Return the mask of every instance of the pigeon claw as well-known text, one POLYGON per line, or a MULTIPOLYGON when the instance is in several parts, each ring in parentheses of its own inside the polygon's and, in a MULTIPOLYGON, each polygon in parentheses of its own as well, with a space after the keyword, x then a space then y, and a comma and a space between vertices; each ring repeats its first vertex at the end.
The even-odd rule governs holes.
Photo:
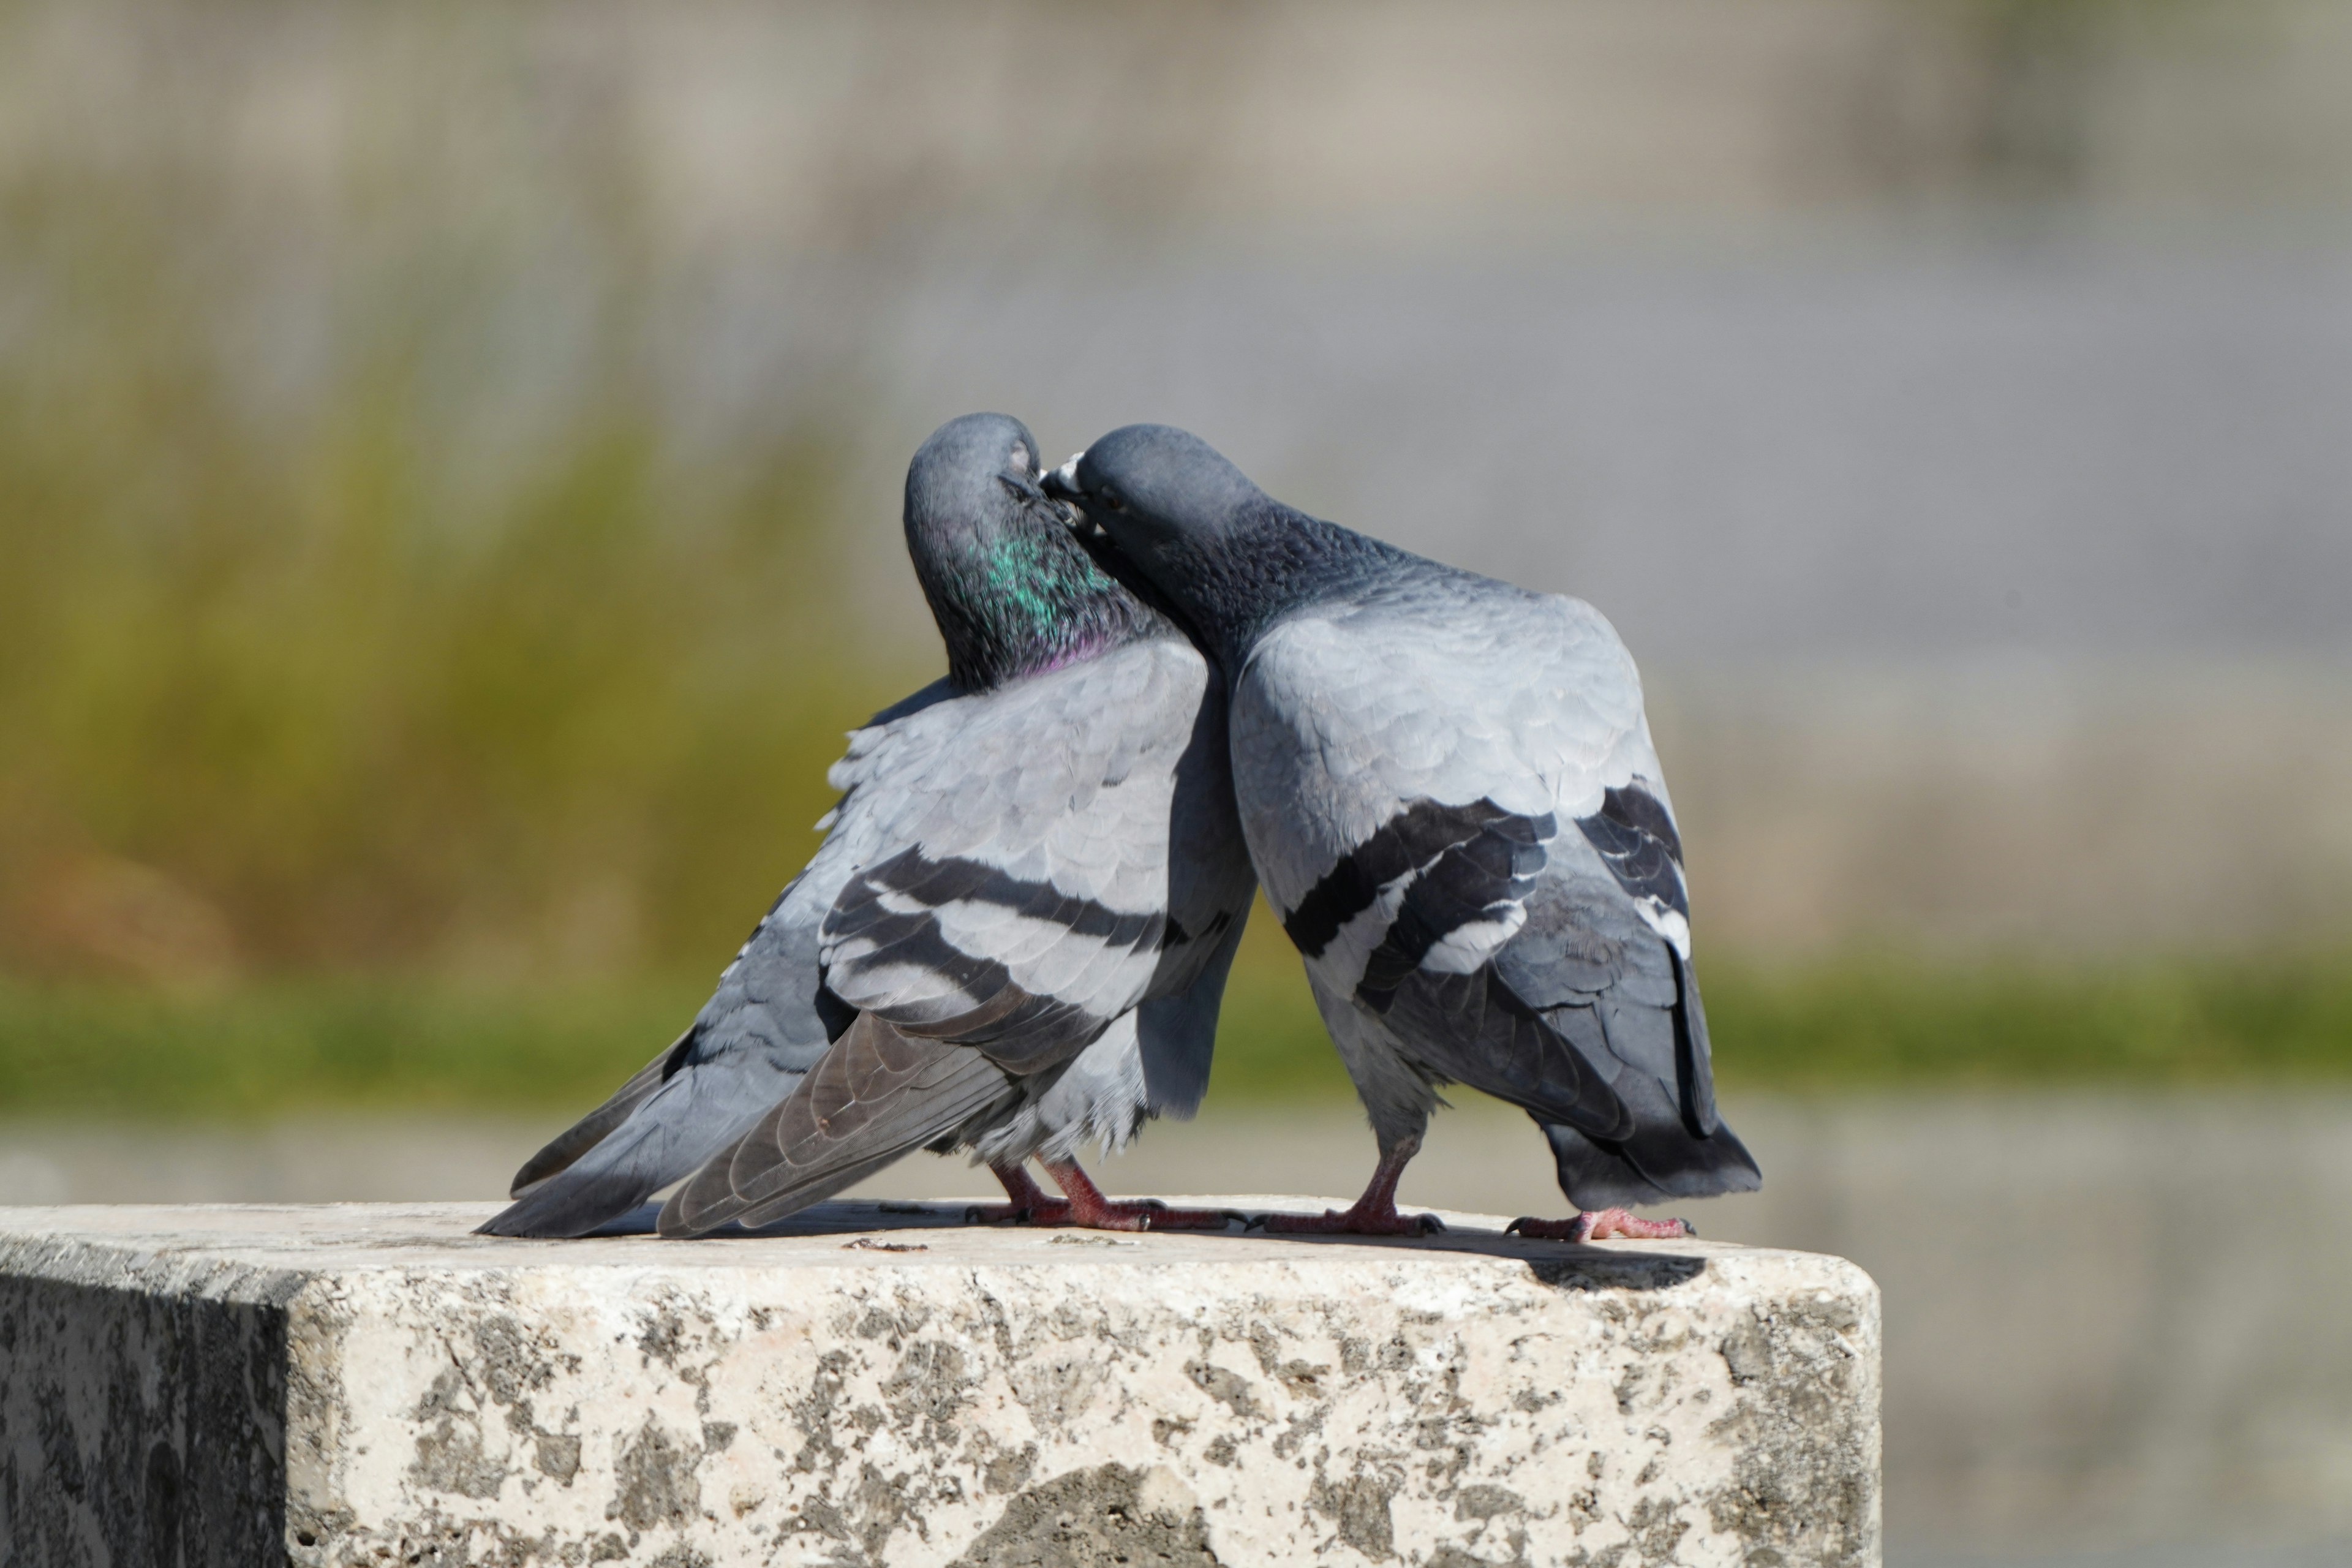
POLYGON ((1048 1173, 1068 1196, 1068 1217, 1065 1222, 1087 1228, 1126 1231, 1179 1228, 1223 1229, 1233 1216, 1223 1211, 1172 1209, 1155 1199, 1110 1201, 1074 1161, 1047 1159, 1044 1163, 1048 1173))
POLYGON ((1650 1220, 1633 1215, 1622 1207, 1580 1213, 1566 1220, 1546 1220, 1524 1216, 1514 1221, 1505 1231, 1532 1239, 1580 1243, 1612 1238, 1665 1239, 1696 1237, 1696 1233, 1687 1221, 1677 1218, 1650 1220))
POLYGON ((1156 1200, 1076 1202, 1067 1199, 1042 1198, 1031 1205, 999 1204, 970 1205, 965 1212, 965 1224, 1018 1224, 1045 1227, 1066 1226, 1109 1231, 1136 1232, 1181 1229, 1221 1230, 1246 1217, 1234 1211, 1172 1208, 1156 1200))
POLYGON ((1158 1231, 1181 1229, 1221 1230, 1242 1216, 1233 1211, 1173 1208, 1157 1200, 1114 1202, 1106 1200, 1096 1205, 1078 1205, 1069 1222, 1087 1228, 1129 1231, 1158 1231))
POLYGON ((1394 1197, 1403 1169, 1420 1150, 1420 1138, 1416 1135, 1383 1147, 1372 1179, 1358 1200, 1347 1211, 1327 1211, 1321 1216, 1270 1214, 1256 1222, 1272 1234, 1344 1234, 1420 1237, 1441 1233, 1445 1228, 1434 1214, 1407 1215, 1399 1213, 1394 1197))
POLYGON ((1175 1229, 1221 1230, 1246 1217, 1231 1210, 1174 1209, 1156 1199, 1112 1200, 1107 1197, 1079 1166, 1066 1160, 1047 1160, 1045 1166, 1066 1195, 1050 1198, 1017 1163, 992 1167, 1013 1201, 999 1205, 975 1205, 966 1209, 966 1223, 1008 1223, 1129 1232, 1175 1229))
POLYGON ((1435 1214, 1402 1214, 1393 1207, 1371 1208, 1360 1204, 1346 1211, 1327 1211, 1319 1215, 1272 1213, 1259 1217, 1255 1223, 1269 1234, 1352 1234, 1356 1235, 1420 1237, 1439 1234, 1445 1228, 1435 1214))
POLYGON ((1223 1230, 1234 1224, 1248 1225, 1250 1217, 1235 1210, 1215 1209, 1212 1210, 1174 1208, 1154 1201, 1148 1205, 1147 1228, 1155 1231, 1183 1229, 1208 1230, 1223 1230))

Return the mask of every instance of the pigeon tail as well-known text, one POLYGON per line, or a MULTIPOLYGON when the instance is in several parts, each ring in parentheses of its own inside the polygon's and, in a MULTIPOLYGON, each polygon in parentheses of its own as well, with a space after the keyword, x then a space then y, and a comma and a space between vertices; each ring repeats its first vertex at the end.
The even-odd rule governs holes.
POLYGON ((518 1201, 480 1227, 479 1234, 562 1238, 585 1235, 643 1203, 661 1188, 681 1180, 736 1142, 759 1114, 788 1092, 800 1075, 759 1057, 725 1056, 696 1063, 674 1047, 631 1080, 612 1100, 550 1145, 518 1174, 518 1201), (603 1124, 617 1118, 619 1123, 554 1173, 523 1184, 603 1124), (667 1079, 658 1075, 676 1051, 680 1060, 667 1079))
POLYGON ((657 1228, 666 1237, 698 1237, 729 1223, 764 1225, 828 1198, 910 1152, 948 1137, 1019 1092, 1014 1078, 974 1047, 906 1035, 866 1013, 844 1034, 791 1095, 772 1108, 734 1146, 704 1165, 662 1208, 657 1228))
POLYGON ((1762 1180, 1756 1161, 1727 1125, 1704 1138, 1692 1136, 1680 1121, 1642 1125, 1628 1140, 1595 1140, 1572 1128, 1537 1118, 1554 1151, 1559 1182, 1564 1195, 1580 1210, 1599 1210, 1759 1190, 1762 1180))
POLYGON ((1631 1130, 1612 1138, 1536 1116, 1553 1149, 1560 1188, 1580 1210, 1601 1210, 1759 1189, 1762 1181, 1757 1163, 1721 1117, 1715 1104, 1705 1018, 1696 981, 1686 962, 1669 950, 1676 990, 1671 1010, 1608 997, 1593 1007, 1557 1007, 1549 1016, 1571 1036, 1580 1032, 1590 1040, 1595 1059, 1622 1062, 1615 1085, 1630 1115, 1631 1130))
POLYGON ((664 1049, 617 1089, 606 1101, 533 1154, 516 1173, 510 1185, 509 1196, 520 1199, 572 1165, 624 1122, 678 1069, 694 1041, 698 1026, 690 1026, 677 1040, 664 1049))
POLYGON ((659 1177, 625 1163, 596 1161, 572 1166, 555 1181, 541 1184, 478 1227, 475 1234, 517 1237, 569 1238, 585 1236, 642 1204, 665 1184, 659 1177))
POLYGON ((1467 974, 1443 974, 1417 969, 1402 981, 1387 1011, 1387 1026, 1407 1044, 1410 1056, 1431 1072, 1518 1105, 1544 1121, 1566 1121, 1597 1137, 1620 1138, 1633 1134, 1637 1124, 1631 1109, 1592 1065, 1596 1055, 1558 1026, 1559 1020, 1576 1020, 1581 1009, 1555 1009, 1549 1018, 1524 1002, 1491 963, 1467 974))

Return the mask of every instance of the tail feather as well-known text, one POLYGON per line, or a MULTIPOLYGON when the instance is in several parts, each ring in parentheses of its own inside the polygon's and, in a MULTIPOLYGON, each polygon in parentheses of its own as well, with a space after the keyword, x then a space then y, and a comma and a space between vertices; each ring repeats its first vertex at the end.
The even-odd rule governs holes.
POLYGON ((730 1152, 709 1161, 667 1201, 658 1224, 663 1236, 699 1236, 730 1223, 766 1224, 830 1197, 905 1154, 950 1134, 1014 1092, 1014 1079, 975 1048, 903 1034, 870 1015, 861 1015, 792 1094, 767 1112, 730 1152))
MULTIPOLYGON (((802 1075, 758 1053, 727 1053, 711 1059, 683 1064, 644 1093, 625 1089, 581 1125, 586 1128, 631 1099, 616 1124, 583 1152, 529 1186, 513 1204, 481 1227, 480 1234, 538 1237, 573 1237, 586 1234, 642 1204, 660 1189, 681 1180, 734 1143, 761 1115, 788 1094, 802 1075)), ((582 1132, 575 1128, 550 1150, 582 1132)))
POLYGON ((656 1172, 648 1172, 629 1162, 597 1162, 591 1165, 574 1164, 553 1182, 542 1184, 478 1228, 477 1234, 521 1237, 574 1237, 587 1235, 644 1203, 665 1184, 656 1172))
POLYGON ((1411 1054, 1421 1065, 1442 1077, 1517 1104, 1542 1120, 1566 1122, 1599 1135, 1622 1137, 1633 1131, 1633 1116, 1610 1084, 1593 1067, 1594 1055, 1583 1043, 1560 1032, 1557 1020, 1578 1021, 1589 1009, 1555 1008, 1549 1017, 1522 1000, 1491 963, 1467 974, 1453 974, 1416 969, 1400 984, 1384 1013, 1390 1031, 1412 1042, 1411 1054))
POLYGON ((1679 1121, 1644 1125, 1624 1141, 1594 1140, 1570 1127, 1538 1121, 1553 1149, 1560 1190, 1581 1210, 1635 1205, 1758 1190, 1762 1182, 1757 1163, 1728 1127, 1718 1122, 1716 1131, 1705 1138, 1694 1138, 1679 1121))
POLYGON ((1687 963, 1671 949, 1676 988, 1675 1004, 1670 1010, 1604 1001, 1591 1009, 1557 1008, 1550 1016, 1565 1028, 1597 1026, 1601 1034, 1588 1048, 1595 1059, 1623 1061, 1614 1084, 1630 1114, 1631 1131, 1607 1139, 1537 1116, 1554 1151, 1560 1189, 1580 1210, 1642 1205, 1759 1189, 1762 1176, 1754 1158, 1720 1117, 1714 1097, 1709 1047, 1698 989, 1687 963), (1590 1014, 1593 1026, 1570 1025, 1570 1014, 1590 1014), (1663 1066, 1672 1072, 1672 1079, 1651 1075, 1663 1066))
POLYGON ((696 1026, 689 1026, 677 1040, 664 1049, 616 1090, 605 1102, 533 1154, 517 1173, 510 1185, 510 1197, 520 1198, 572 1165, 618 1127, 675 1072, 695 1038, 696 1026))

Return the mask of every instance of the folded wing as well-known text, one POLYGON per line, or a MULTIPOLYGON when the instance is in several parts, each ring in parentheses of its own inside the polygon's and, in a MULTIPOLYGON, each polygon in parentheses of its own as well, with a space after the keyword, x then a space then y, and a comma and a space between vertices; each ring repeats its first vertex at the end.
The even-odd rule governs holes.
POLYGON ((818 935, 821 918, 848 870, 840 845, 829 842, 758 923, 689 1028, 603 1104, 534 1155, 514 1177, 514 1204, 483 1226, 484 1234, 562 1237, 586 1234, 641 1204, 740 1139, 762 1110, 790 1093, 801 1076, 818 1062, 845 1016, 830 1021, 819 1007, 818 935))
POLYGON ((1188 646, 1161 640, 1132 646, 993 693, 985 714, 953 738, 876 782, 872 841, 888 847, 851 878, 824 922, 822 962, 827 992, 851 1011, 872 1013, 906 1034, 975 1047, 1013 1072, 1036 1072, 1069 1058, 1150 993, 1166 949, 1193 938, 1171 921, 1169 843, 1178 773, 1208 680, 1206 663, 1188 646))
POLYGON ((729 1223, 761 1225, 830 1197, 907 1153, 950 1134, 1013 1095, 1013 1078, 979 1052, 938 1040, 908 1036, 869 1015, 861 1016, 786 1099, 765 1112, 727 1155, 706 1164, 666 1203, 658 1222, 663 1236, 698 1236, 729 1223))
POLYGON ((885 710, 852 737, 849 752, 830 775, 845 797, 822 826, 833 829, 807 867, 783 890, 752 931, 689 1028, 594 1110, 532 1156, 513 1179, 514 1204, 482 1227, 486 1234, 574 1237, 597 1228, 687 1175, 740 1138, 764 1110, 784 1098, 849 1021, 849 1014, 821 993, 819 963, 821 922, 867 847, 864 815, 844 810, 866 784, 876 759, 893 755, 892 736, 919 745, 957 725, 953 690, 939 681, 885 710))
MULTIPOLYGON (((1213 1026, 1214 1003, 1251 891, 1247 861, 1233 826, 1218 728, 1195 721, 1210 689, 1208 666, 1188 644, 1140 643, 996 691, 952 732, 924 724, 857 754, 859 775, 835 829, 871 849, 822 921, 820 963, 827 1005, 857 1020, 802 1086, 672 1199, 661 1222, 669 1234, 699 1234, 719 1224, 761 1224, 818 1201, 919 1146, 975 1137, 1026 1103, 1025 1117, 1067 1101, 1120 1137, 1147 1106, 1154 1048, 1180 1067, 1213 1026), (1051 1095, 1059 1076, 1117 1022, 1163 995, 1148 1030, 1137 1020, 1147 1093, 1121 1109, 1095 1095, 1051 1095), (1195 817, 1224 813, 1218 869, 1186 864, 1172 879, 1196 932, 1171 910, 1171 836, 1218 833, 1195 817)), ((1178 1083, 1170 1097, 1188 1108, 1198 1093, 1178 1083)))
POLYGON ((1236 704, 1234 751, 1242 770, 1280 768, 1303 756, 1329 782, 1319 793, 1288 778, 1244 776, 1244 800, 1277 803, 1265 819, 1244 818, 1271 897, 1326 994, 1348 996, 1428 1076, 1465 1083, 1524 1107, 1546 1126, 1580 1205, 1752 1186, 1753 1164, 1716 1117, 1704 1020, 1688 963, 1688 909, 1679 839, 1646 726, 1634 667, 1605 622, 1586 605, 1459 576, 1420 584, 1416 596, 1347 608, 1277 632, 1260 650, 1236 704))

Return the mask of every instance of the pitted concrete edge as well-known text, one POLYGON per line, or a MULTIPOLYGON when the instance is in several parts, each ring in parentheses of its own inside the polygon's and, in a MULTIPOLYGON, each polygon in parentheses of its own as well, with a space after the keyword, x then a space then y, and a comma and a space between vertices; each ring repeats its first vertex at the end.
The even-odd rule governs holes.
MULTIPOLYGON (((634 1249, 627 1268, 554 1268, 559 1297, 593 1277, 645 1276, 604 1304, 630 1352, 629 1422, 583 1421, 576 1402, 590 1341, 552 1328, 547 1305, 504 1270, 370 1267, 362 1275, 236 1265, 216 1241, 157 1251, 121 1239, 7 1237, 0 1215, 0 1343, 37 1317, 59 1350, 77 1319, 109 1319, 108 1345, 83 1337, 65 1361, 115 1363, 111 1379, 0 1376, 9 1471, 5 1535, 21 1559, 120 1563, 262 1561, 246 1549, 272 1538, 299 1563, 359 1563, 384 1551, 429 1563, 718 1562, 754 1544, 846 1563, 1247 1562, 1305 1547, 1328 1561, 1471 1563, 1699 1562, 1872 1563, 1877 1549, 1875 1287, 1849 1263, 1806 1258, 1812 1282, 1702 1326, 1675 1303, 1717 1262, 1742 1277, 1782 1255, 1606 1248, 1537 1251, 1506 1272, 1469 1258, 1514 1321, 1563 1293, 1580 1298, 1612 1358, 1602 1394, 1623 1436, 1577 1414, 1554 1441, 1583 1432, 1594 1467, 1581 1486, 1510 1483, 1533 1453, 1493 1428, 1559 1421, 1576 1391, 1519 1382, 1499 1423, 1478 1409, 1497 1370, 1464 1362, 1458 1314, 1408 1310, 1371 1340, 1347 1332, 1387 1313, 1384 1290, 1347 1311, 1302 1314, 1298 1289, 1222 1306, 1171 1342, 1150 1300, 1100 1313, 1016 1302, 1001 1271, 904 1268, 905 1258, 806 1258, 791 1284, 839 1302, 776 1400, 727 1403, 762 1323, 720 1292, 651 1282, 666 1252, 634 1249), (396 1410, 353 1408, 352 1329, 383 1337, 387 1302, 437 1367, 396 1410), (400 1425, 402 1520, 342 1499, 354 1430, 383 1427, 400 1425), (1234 1529, 1232 1475, 1298 1473, 1281 1541, 1234 1529), (41 1412, 78 1404, 107 1409, 106 1429, 156 1434, 146 1457, 43 1435, 41 1412), (278 1512, 163 1504, 201 1492, 230 1454, 248 1483, 278 1466, 278 1512), (1148 1414, 1150 1438, 1084 1464, 1048 1434, 1057 1421, 1103 1422, 1107 1446, 1148 1414), (23 1501, 27 1465, 84 1479, 73 1518, 23 1501), (1368 1381, 1412 1413, 1411 1430, 1384 1438, 1340 1394, 1368 1381), (1674 1485, 1665 1441, 1722 1449, 1723 1473, 1674 1485), (1123 1409, 1098 1358, 1140 1376, 1172 1362, 1178 1378, 1123 1409), (583 1488, 604 1500, 565 1523, 527 1506, 583 1488), (799 1500, 756 1538, 734 1527, 772 1516, 787 1491, 799 1500)), ((1040 1248, 1030 1236, 1020 1274, 1071 1281, 1146 1260, 1119 1241, 1040 1248)), ((1305 1261, 1405 1278, 1429 1272, 1412 1250, 1368 1248, 1305 1261)), ((769 1269, 687 1268, 700 1287, 769 1269)))
POLYGON ((289 1354, 289 1311, 313 1282, 299 1271, 239 1265, 213 1255, 142 1255, 117 1248, 80 1247, 66 1237, 0 1237, 0 1536, 11 1563, 157 1564, 282 1562, 284 1553, 285 1402, 289 1354))

